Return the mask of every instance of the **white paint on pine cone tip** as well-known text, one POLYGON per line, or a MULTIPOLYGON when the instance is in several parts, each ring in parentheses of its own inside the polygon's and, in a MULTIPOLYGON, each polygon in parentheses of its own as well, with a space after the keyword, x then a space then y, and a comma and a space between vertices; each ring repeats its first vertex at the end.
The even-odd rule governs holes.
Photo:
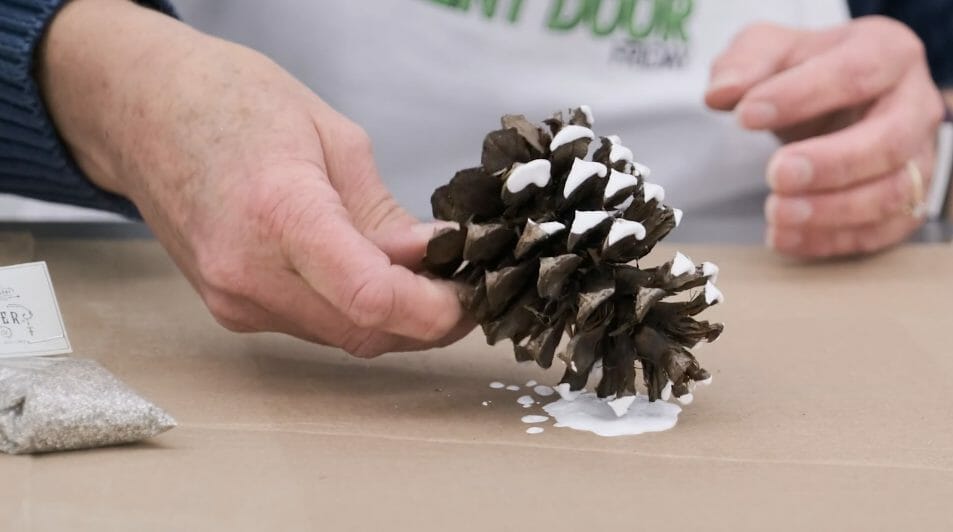
POLYGON ((680 226, 683 216, 684 212, 680 209, 675 208, 674 210, 673 208, 673 214, 675 222, 676 227, 680 226))
POLYGON ((609 213, 605 211, 576 211, 570 233, 579 235, 584 234, 609 217, 609 213))
POLYGON ((676 398, 679 403, 683 405, 689 405, 693 402, 694 398, 693 394, 689 393, 688 393, 676 398))
POLYGON ((606 137, 605 138, 613 145, 621 145, 622 143, 620 136, 616 135, 610 135, 606 137))
POLYGON ((709 376, 708 378, 700 381, 696 381, 696 384, 700 386, 709 386, 711 385, 713 381, 713 377, 709 376))
POLYGON ((647 166, 638 162, 633 162, 633 165, 638 175, 644 178, 648 178, 651 174, 651 169, 647 166))
POLYGON ((616 210, 623 211, 627 210, 634 202, 635 198, 631 196, 615 207, 616 210))
POLYGON ((671 267, 671 274, 676 277, 695 271, 696 267, 692 261, 686 256, 680 252, 677 251, 671 267))
POLYGON ((705 284, 705 299, 707 304, 711 305, 715 303, 722 303, 724 300, 724 296, 722 292, 710 281, 705 284))
POLYGON ((607 403, 614 412, 616 416, 620 418, 626 414, 629 408, 636 399, 636 395, 632 395, 615 399, 607 403))
POLYGON ((634 186, 638 184, 638 178, 635 176, 612 169, 604 193, 604 198, 609 199, 624 188, 634 186))
POLYGON ((549 235, 553 235, 562 231, 566 229, 566 227, 563 223, 554 221, 538 223, 530 219, 526 222, 530 225, 534 225, 537 226, 544 232, 549 235))
POLYGON ((595 121, 594 122, 594 118, 590 105, 580 105, 579 109, 585 116, 587 121, 590 125, 594 125, 595 121))
POLYGON ((644 201, 647 203, 653 199, 657 200, 660 205, 665 200, 665 189, 660 185, 646 182, 643 183, 644 201))
POLYGON ((583 126, 573 125, 564 126, 554 137, 550 145, 550 150, 553 151, 564 145, 583 138, 593 139, 595 136, 592 130, 583 126))
POLYGON ((634 158, 632 151, 628 148, 619 144, 615 144, 611 147, 609 158, 610 162, 615 163, 622 161, 632 163, 634 158))
POLYGON ((643 224, 633 221, 622 219, 618 219, 614 221, 607 238, 607 246, 611 246, 623 239, 630 236, 634 236, 638 240, 642 240, 646 237, 647 231, 643 224))
POLYGON ((718 276, 720 272, 719 267, 715 263, 711 262, 704 262, 702 265, 702 272, 704 277, 711 279, 712 282, 717 282, 718 276))
POLYGON ((589 179, 595 176, 602 177, 606 177, 608 170, 606 166, 601 163, 576 158, 565 183, 563 192, 564 198, 568 199, 575 190, 589 179))
POLYGON ((538 159, 515 167, 510 173, 506 181, 506 189, 512 193, 517 193, 523 190, 532 183, 541 188, 545 187, 550 182, 551 176, 551 164, 549 160, 543 159, 538 159))
POLYGON ((660 393, 660 397, 663 401, 667 401, 671 398, 672 394, 672 388, 674 384, 671 380, 668 380, 666 384, 663 388, 660 393))

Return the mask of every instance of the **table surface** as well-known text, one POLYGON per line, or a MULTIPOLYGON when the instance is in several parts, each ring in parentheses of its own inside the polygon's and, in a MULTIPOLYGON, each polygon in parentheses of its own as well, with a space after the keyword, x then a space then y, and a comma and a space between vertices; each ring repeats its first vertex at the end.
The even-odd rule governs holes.
MULTIPOLYGON (((526 530, 574 530, 624 526, 650 530, 697 527, 708 530, 953 530, 953 351, 950 346, 953 246, 917 244, 865 260, 806 265, 781 259, 755 246, 684 246, 691 258, 719 262, 727 303, 709 310, 710 317, 728 324, 722 340, 697 352, 702 363, 714 373, 714 385, 701 390, 672 431, 635 437, 607 438, 547 425, 544 434, 527 436, 521 416, 542 411, 515 403, 521 393, 489 389, 489 381, 556 383, 561 373, 513 363, 508 346, 487 347, 478 333, 444 350, 361 361, 337 351, 273 334, 235 335, 218 327, 155 241, 138 238, 52 238, 10 233, 0 236, 0 263, 48 261, 77 357, 97 359, 127 383, 177 417, 179 427, 145 444, 32 457, 0 456, 0 530, 526 530)), ((675 251, 670 245, 649 256, 661 264, 675 251)))

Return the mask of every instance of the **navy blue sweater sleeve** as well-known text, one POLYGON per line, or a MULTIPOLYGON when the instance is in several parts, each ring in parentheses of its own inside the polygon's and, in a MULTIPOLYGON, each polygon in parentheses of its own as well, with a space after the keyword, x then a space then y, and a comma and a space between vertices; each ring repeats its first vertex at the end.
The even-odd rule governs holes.
POLYGON ((933 77, 939 86, 945 88, 953 88, 953 0, 849 0, 852 13, 856 17, 877 14, 888 16, 904 22, 918 34, 925 43, 933 77))
MULTIPOLYGON (((124 198, 106 192, 92 184, 75 163, 56 131, 33 76, 35 51, 48 25, 65 0, 0 0, 0 192, 12 193, 27 197, 111 211, 131 217, 138 217, 138 212, 132 204, 124 198)), ((174 16, 173 7, 164 0, 138 2, 174 16)))

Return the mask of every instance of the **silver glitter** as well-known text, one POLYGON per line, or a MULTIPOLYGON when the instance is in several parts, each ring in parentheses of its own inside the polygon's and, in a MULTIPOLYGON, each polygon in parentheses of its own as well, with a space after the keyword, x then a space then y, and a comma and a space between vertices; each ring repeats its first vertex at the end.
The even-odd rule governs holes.
POLYGON ((174 427, 176 421, 161 409, 142 398, 94 361, 61 357, 53 358, 0 359, 0 451, 13 454, 37 453, 88 448, 136 442, 157 435, 174 427))

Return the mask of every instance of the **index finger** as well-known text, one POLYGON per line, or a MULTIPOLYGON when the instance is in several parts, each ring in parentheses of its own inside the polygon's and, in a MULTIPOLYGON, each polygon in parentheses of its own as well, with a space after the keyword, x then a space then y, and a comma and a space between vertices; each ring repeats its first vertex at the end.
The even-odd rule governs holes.
POLYGON ((782 69, 796 42, 800 36, 800 31, 773 24, 759 23, 748 27, 739 34, 722 54, 713 62, 711 70, 711 80, 705 96, 706 104, 713 109, 729 111, 734 108, 749 89, 782 69))
POLYGON ((805 31, 769 23, 761 23, 750 26, 741 32, 730 45, 713 63, 711 71, 711 81, 705 97, 706 104, 717 110, 733 110, 749 90, 772 76, 804 61, 833 46, 847 35, 847 28, 839 27, 822 31, 805 31))

